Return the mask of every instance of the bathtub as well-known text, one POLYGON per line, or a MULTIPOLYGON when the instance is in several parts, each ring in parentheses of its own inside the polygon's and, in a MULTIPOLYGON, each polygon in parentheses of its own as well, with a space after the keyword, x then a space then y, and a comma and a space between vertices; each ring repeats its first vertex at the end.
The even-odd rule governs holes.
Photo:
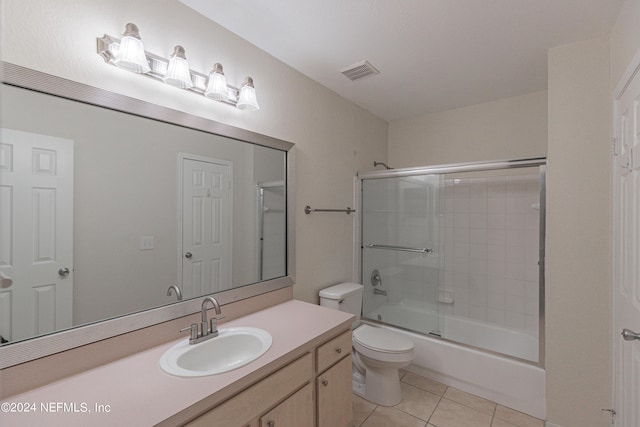
POLYGON ((389 329, 405 335, 414 342, 415 354, 414 362, 407 370, 490 400, 541 419, 546 419, 545 371, 538 366, 507 357, 457 344, 451 341, 465 342, 497 352, 510 354, 524 359, 537 360, 537 338, 531 334, 514 332, 503 328, 476 323, 467 319, 444 316, 440 317, 440 329, 446 336, 447 340, 426 335, 433 330, 424 330, 424 325, 430 325, 426 329, 438 327, 437 312, 420 309, 410 304, 386 304, 367 314, 370 319, 362 318, 363 322, 389 329), (425 335, 390 326, 388 322, 404 325, 409 329, 422 331, 425 335), (381 322, 372 321, 380 316, 381 322))

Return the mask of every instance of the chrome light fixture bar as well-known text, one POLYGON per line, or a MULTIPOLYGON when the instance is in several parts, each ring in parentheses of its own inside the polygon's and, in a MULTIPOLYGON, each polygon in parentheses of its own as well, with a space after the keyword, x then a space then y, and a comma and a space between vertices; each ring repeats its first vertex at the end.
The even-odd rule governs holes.
POLYGON ((221 64, 216 63, 210 73, 206 74, 190 69, 186 59, 185 49, 181 46, 176 45, 170 59, 145 51, 140 36, 138 28, 135 24, 129 23, 126 27, 122 39, 106 34, 102 37, 97 39, 97 52, 108 64, 161 81, 166 83, 207 97, 214 100, 228 104, 243 110, 254 111, 259 109, 255 95, 255 90, 252 77, 247 77, 243 83, 243 88, 250 81, 251 94, 247 100, 241 96, 241 89, 237 87, 227 84, 221 64), (239 104, 239 98, 244 100, 239 104))

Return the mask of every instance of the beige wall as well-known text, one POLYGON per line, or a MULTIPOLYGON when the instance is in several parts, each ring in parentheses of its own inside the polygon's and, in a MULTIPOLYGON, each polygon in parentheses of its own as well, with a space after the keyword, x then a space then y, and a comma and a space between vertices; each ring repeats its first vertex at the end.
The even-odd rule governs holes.
POLYGON ((541 91, 520 96, 502 99, 496 101, 395 121, 389 124, 389 135, 388 156, 390 166, 398 168, 440 164, 542 156, 546 156, 547 134, 547 91, 541 91))
POLYGON ((611 78, 612 88, 615 88, 622 75, 627 68, 635 54, 640 50, 640 0, 625 0, 622 7, 620 14, 611 34, 611 78))
POLYGON ((565 426, 602 426, 607 417, 600 414, 600 408, 609 408, 611 404, 611 315, 610 209, 611 191, 609 156, 611 104, 609 80, 609 36, 550 49, 548 58, 549 86, 549 127, 547 207, 546 284, 546 354, 548 418, 550 422, 565 426))
POLYGON ((297 282, 294 295, 299 299, 315 302, 320 288, 352 277, 352 216, 331 214, 304 215, 303 208, 306 204, 323 208, 345 207, 352 203, 352 179, 357 172, 373 169, 373 160, 386 161, 387 123, 342 98, 176 1, 170 0, 55 0, 2 1, 2 60, 144 100, 295 143, 296 169, 296 234, 297 282), (107 65, 96 52, 96 38, 104 34, 119 35, 128 21, 138 24, 147 51, 168 56, 175 44, 183 44, 192 69, 207 71, 216 62, 223 63, 228 82, 238 85, 248 74, 254 78, 261 110, 248 113, 107 65))

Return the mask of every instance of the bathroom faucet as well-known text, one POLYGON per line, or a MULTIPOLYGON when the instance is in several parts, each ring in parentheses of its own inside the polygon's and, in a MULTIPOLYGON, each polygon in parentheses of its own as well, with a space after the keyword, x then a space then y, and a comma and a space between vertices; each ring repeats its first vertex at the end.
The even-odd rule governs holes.
POLYGON ((167 291, 167 296, 171 296, 172 294, 172 290, 174 290, 176 294, 177 300, 180 301, 182 300, 182 295, 180 289, 175 285, 173 285, 169 287, 167 291))
POLYGON ((201 320, 202 336, 214 335, 208 338, 214 337, 218 335, 217 326, 217 317, 212 317, 208 323, 207 319, 207 309, 206 307, 208 302, 211 302, 215 310, 215 315, 220 315, 221 311, 220 306, 216 299, 210 296, 203 299, 201 310, 201 320))
POLYGON ((216 299, 210 296, 204 298, 201 308, 201 314, 200 331, 197 323, 191 324, 190 327, 181 329, 180 332, 190 330, 190 335, 189 344, 196 344, 218 336, 217 323, 218 317, 212 317, 209 321, 207 318, 207 303, 210 302, 215 310, 215 315, 221 315, 221 309, 219 304, 216 299))
POLYGON ((374 288, 374 295, 380 295, 387 296, 387 292, 388 291, 377 288, 374 288))

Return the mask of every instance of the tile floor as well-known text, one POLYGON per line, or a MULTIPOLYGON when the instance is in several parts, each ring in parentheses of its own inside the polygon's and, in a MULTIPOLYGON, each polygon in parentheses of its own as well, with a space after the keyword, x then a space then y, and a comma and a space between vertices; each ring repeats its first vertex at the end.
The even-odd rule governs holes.
POLYGON ((543 421, 479 397, 415 374, 408 372, 402 372, 401 383, 404 398, 401 403, 393 407, 378 406, 353 394, 353 427, 544 427, 543 421))

